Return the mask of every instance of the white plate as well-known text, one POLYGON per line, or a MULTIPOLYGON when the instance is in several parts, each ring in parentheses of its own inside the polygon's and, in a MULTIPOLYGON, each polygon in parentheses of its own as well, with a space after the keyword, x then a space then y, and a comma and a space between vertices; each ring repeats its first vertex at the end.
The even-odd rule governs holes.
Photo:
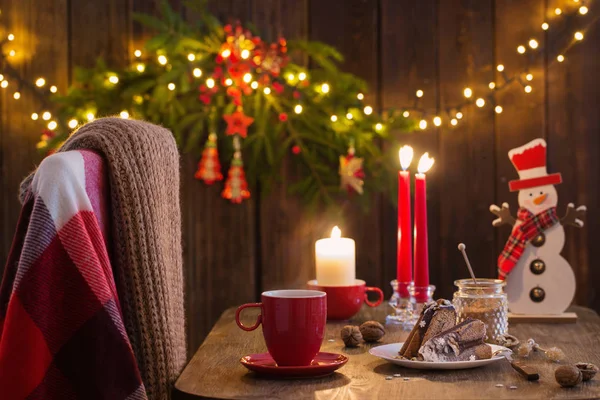
MULTIPOLYGON (((474 368, 487 365, 498 361, 505 358, 504 355, 495 355, 490 359, 486 359, 470 361, 442 362, 413 361, 399 358, 398 352, 399 352, 404 342, 378 346, 370 349, 369 353, 375 356, 404 367, 414 369, 427 369, 450 370, 465 369, 474 368)), ((506 351, 511 352, 510 350, 502 346, 495 345, 491 345, 493 354, 499 351, 506 351)))

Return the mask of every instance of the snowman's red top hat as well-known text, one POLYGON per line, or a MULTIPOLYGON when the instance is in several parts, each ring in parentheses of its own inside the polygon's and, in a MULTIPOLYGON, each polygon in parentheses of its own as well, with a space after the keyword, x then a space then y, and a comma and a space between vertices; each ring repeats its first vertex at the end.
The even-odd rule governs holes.
POLYGON ((562 183, 562 178, 560 173, 547 174, 546 165, 546 143, 544 139, 536 139, 520 147, 510 150, 508 154, 519 175, 520 180, 514 180, 509 182, 510 191, 516 191, 546 185, 553 185, 562 183))

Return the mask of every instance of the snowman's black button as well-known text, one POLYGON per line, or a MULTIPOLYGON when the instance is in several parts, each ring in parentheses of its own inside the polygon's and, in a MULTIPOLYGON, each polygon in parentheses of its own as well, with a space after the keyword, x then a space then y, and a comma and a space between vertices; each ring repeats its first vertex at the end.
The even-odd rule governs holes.
POLYGON ((545 291, 540 287, 536 287, 530 290, 530 299, 534 302, 538 303, 543 301, 545 297, 545 291))
POLYGON ((536 247, 540 247, 543 245, 544 245, 546 239, 544 233, 541 233, 535 237, 531 242, 532 245, 536 247))
POLYGON ((546 267, 544 261, 540 260, 541 259, 536 259, 530 263, 530 269, 533 274, 538 275, 542 274, 545 271, 546 267))

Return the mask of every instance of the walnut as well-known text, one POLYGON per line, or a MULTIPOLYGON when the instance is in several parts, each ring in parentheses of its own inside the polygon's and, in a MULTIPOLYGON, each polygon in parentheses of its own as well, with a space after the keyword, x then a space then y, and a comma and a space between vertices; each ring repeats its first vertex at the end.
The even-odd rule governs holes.
POLYGON ((595 364, 579 362, 575 364, 576 367, 581 370, 582 374, 583 381, 588 381, 592 379, 596 374, 599 370, 599 369, 595 364))
POLYGON ((341 337, 347 347, 357 347, 363 339, 363 337, 359 328, 355 326, 348 325, 343 327, 341 331, 341 337))
POLYGON ((367 342, 376 342, 380 340, 385 334, 385 330, 383 326, 379 322, 375 321, 367 321, 360 326, 360 331, 364 340, 367 342))
POLYGON ((500 345, 511 349, 514 350, 520 345, 520 343, 519 339, 514 336, 507 333, 506 334, 498 336, 496 340, 498 345, 500 345))
POLYGON ((575 366, 571 365, 566 365, 558 367, 555 371, 555 378, 558 383, 563 387, 572 387, 577 385, 581 383, 583 378, 581 370, 575 366))

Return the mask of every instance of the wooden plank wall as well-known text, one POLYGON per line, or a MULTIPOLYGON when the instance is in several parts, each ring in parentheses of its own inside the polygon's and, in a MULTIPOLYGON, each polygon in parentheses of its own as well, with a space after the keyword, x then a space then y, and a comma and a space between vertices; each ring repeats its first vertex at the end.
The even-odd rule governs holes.
MULTIPOLYGON (((466 274, 456 243, 466 241, 477 276, 494 276, 496 259, 509 232, 492 228, 488 205, 507 201, 516 209, 516 195, 508 192, 507 182, 517 176, 507 157, 507 151, 535 137, 545 137, 549 144, 549 170, 563 173, 564 184, 558 186, 561 214, 569 201, 589 205, 585 230, 568 229, 564 254, 573 266, 579 284, 575 302, 600 310, 600 295, 593 283, 600 282, 600 270, 594 266, 600 250, 593 240, 600 236, 598 173, 600 169, 600 117, 596 111, 600 98, 600 83, 597 77, 600 28, 591 26, 584 42, 570 50, 565 63, 557 63, 549 52, 532 65, 534 91, 527 96, 518 84, 495 98, 505 111, 497 116, 489 104, 481 110, 465 109, 465 120, 454 130, 444 126, 410 134, 396 134, 420 154, 427 150, 437 161, 428 178, 431 277, 439 296, 452 296, 452 281, 466 274)), ((516 53, 516 46, 534 36, 542 44, 562 38, 557 29, 542 34, 539 28, 544 19, 561 28, 553 8, 572 9, 573 3, 566 0, 211 0, 209 9, 224 21, 253 22, 268 40, 280 36, 321 40, 338 47, 345 55, 344 69, 365 78, 371 89, 366 101, 378 110, 412 104, 417 88, 426 92, 420 104, 436 112, 462 101, 462 89, 468 85, 478 94, 487 93, 488 82, 502 80, 495 66, 501 62, 509 72, 523 66, 524 58, 516 53)), ((314 276, 314 240, 327 235, 334 223, 357 241, 357 276, 384 289, 390 295, 389 282, 395 274, 395 208, 375 194, 369 214, 363 214, 347 200, 337 213, 312 215, 303 210, 297 199, 286 193, 286 182, 294 177, 293 165, 285 164, 282 183, 263 196, 254 188, 253 199, 238 207, 221 200, 219 187, 205 187, 193 178, 199 153, 182 156, 182 204, 189 348, 193 352, 224 308, 257 299, 262 290, 301 286, 314 276)), ((149 32, 131 21, 132 12, 156 12, 156 0, 47 0, 43 2, 0 0, 1 18, 19 39, 18 68, 32 80, 40 74, 65 91, 76 65, 91 66, 99 54, 115 65, 124 65, 149 32)), ((35 103, 25 95, 17 103, 10 89, 0 92, 0 260, 6 260, 19 209, 16 195, 19 181, 41 160, 35 149, 39 129, 28 117, 35 103)), ((600 12, 593 2, 589 15, 580 19, 582 26, 600 12)), ((173 7, 184 12, 181 0, 171 0, 173 7)))

